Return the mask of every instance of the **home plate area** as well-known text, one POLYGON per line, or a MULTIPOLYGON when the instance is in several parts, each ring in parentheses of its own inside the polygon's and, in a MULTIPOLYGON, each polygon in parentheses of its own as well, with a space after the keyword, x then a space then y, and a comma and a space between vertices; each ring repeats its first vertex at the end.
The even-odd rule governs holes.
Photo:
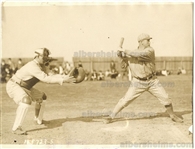
POLYGON ((63 123, 63 129, 65 137, 67 141, 66 142, 70 144, 100 144, 98 145, 108 144, 106 145, 113 144, 120 145, 127 143, 142 144, 146 143, 151 144, 183 144, 181 143, 188 144, 192 144, 192 137, 187 133, 189 131, 181 132, 181 124, 177 124, 173 122, 172 124, 166 123, 166 119, 169 123, 169 117, 163 118, 137 120, 127 120, 106 124, 99 122, 92 122, 88 123, 79 121, 75 122, 68 122, 63 123))

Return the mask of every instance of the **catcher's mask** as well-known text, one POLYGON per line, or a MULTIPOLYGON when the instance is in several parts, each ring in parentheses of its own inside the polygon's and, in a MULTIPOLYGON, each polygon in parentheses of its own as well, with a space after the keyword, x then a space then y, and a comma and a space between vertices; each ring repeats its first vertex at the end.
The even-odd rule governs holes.
POLYGON ((49 50, 46 48, 42 48, 37 50, 34 52, 38 55, 36 56, 41 56, 43 61, 43 64, 46 66, 48 66, 50 61, 51 57, 48 56, 51 54, 49 50))

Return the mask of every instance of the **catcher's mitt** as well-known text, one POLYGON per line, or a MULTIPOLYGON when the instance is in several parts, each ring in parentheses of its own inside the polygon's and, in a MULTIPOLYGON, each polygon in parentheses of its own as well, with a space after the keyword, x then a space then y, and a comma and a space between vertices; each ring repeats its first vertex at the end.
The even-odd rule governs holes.
POLYGON ((83 68, 81 67, 76 68, 76 67, 71 71, 70 76, 73 76, 76 80, 75 84, 76 83, 79 83, 83 81, 85 78, 85 72, 83 68))

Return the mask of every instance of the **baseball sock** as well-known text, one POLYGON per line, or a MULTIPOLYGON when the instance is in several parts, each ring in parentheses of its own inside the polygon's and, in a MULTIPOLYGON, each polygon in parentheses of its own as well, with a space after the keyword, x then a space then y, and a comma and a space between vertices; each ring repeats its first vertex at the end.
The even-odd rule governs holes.
POLYGON ((46 101, 43 100, 43 102, 41 104, 39 113, 37 118, 37 122, 38 124, 42 124, 43 116, 43 114, 45 109, 45 105, 46 101))
POLYGON ((36 102, 35 105, 35 120, 38 116, 40 111, 41 106, 40 103, 36 102))
POLYGON ((167 108, 167 113, 170 115, 175 115, 173 111, 173 107, 171 103, 170 105, 165 105, 166 110, 167 108))
POLYGON ((16 116, 14 124, 12 130, 14 131, 20 126, 21 126, 27 113, 28 109, 30 105, 23 103, 19 103, 19 105, 16 112, 16 116))

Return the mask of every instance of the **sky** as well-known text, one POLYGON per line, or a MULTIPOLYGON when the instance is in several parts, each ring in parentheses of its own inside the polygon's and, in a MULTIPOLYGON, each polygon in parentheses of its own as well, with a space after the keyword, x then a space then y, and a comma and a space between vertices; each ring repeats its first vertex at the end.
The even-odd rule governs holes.
POLYGON ((152 38, 151 45, 154 49, 157 56, 192 56, 193 52, 193 14, 192 16, 193 9, 192 4, 188 2, 189 3, 110 3, 109 5, 105 3, 90 3, 92 4, 84 3, 75 4, 59 3, 37 3, 29 4, 29 5, 21 3, 16 5, 4 4, 2 10, 2 58, 13 57, 34 57, 34 51, 38 48, 47 47, 51 52, 53 57, 64 57, 65 60, 71 61, 73 56, 78 54, 85 53, 113 53, 118 49, 121 37, 124 37, 123 48, 131 50, 136 49, 138 45, 137 38, 141 33, 148 33, 152 38))

